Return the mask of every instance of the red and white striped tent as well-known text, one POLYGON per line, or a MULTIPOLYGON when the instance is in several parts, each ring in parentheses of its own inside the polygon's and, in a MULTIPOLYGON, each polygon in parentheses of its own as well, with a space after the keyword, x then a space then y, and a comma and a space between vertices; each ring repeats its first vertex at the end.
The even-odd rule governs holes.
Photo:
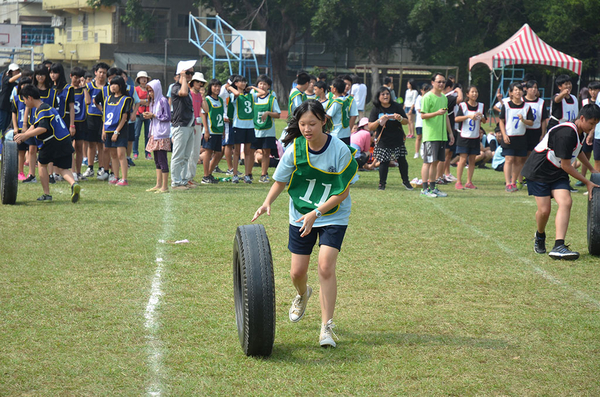
POLYGON ((491 70, 503 68, 510 65, 534 64, 552 66, 567 69, 581 76, 582 66, 582 61, 557 50, 550 46, 538 37, 527 23, 513 35, 513 36, 503 43, 493 49, 478 55, 474 56, 469 59, 469 71, 476 63, 485 63, 491 70))

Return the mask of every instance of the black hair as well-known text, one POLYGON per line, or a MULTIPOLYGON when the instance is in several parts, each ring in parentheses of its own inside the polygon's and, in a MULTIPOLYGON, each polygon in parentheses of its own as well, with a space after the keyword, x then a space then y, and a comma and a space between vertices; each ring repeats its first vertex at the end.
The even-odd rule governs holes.
POLYGON ((127 86, 124 79, 120 76, 116 76, 111 79, 109 85, 115 85, 115 84, 119 86, 120 94, 122 95, 126 95, 127 97, 128 93, 127 86))
POLYGON ((385 76, 383 80, 384 85, 385 84, 389 84, 393 82, 393 79, 391 77, 387 76, 385 76))
POLYGON ((478 91, 479 91, 477 87, 478 86, 472 85, 466 88, 468 89, 465 91, 467 94, 471 91, 470 90, 474 88, 475 89, 478 91))
MULTIPOLYGON (((381 103, 379 99, 379 97, 383 92, 387 92, 390 93, 390 97, 391 95, 391 93, 389 88, 384 86, 380 86, 379 88, 373 96, 372 102, 375 107, 381 107, 381 103)), ((391 101, 391 97, 390 98, 390 103, 391 101)))
POLYGON ((522 92, 523 90, 523 88, 521 84, 517 82, 514 82, 509 85, 509 93, 512 92, 515 87, 519 88, 522 92))
MULTIPOLYGON (((40 98, 40 91, 34 86, 30 84, 28 85, 21 86, 20 95, 22 98, 29 97, 35 100, 39 100, 40 98)), ((45 67, 46 66, 40 65, 41 66, 45 67)))
POLYGON ((309 74, 309 78, 310 80, 308 81, 315 81, 315 82, 317 81, 317 77, 311 74, 309 74))
POLYGON ((266 83, 270 88, 272 85, 272 81, 270 77, 265 74, 261 74, 263 75, 259 75, 257 79, 257 84, 261 82, 262 82, 266 83))
POLYGON ((319 79, 327 80, 328 76, 326 72, 320 72, 318 76, 319 79))
POLYGON ((64 88, 67 83, 64 68, 62 64, 60 63, 53 63, 50 69, 50 72, 55 73, 59 75, 58 79, 55 84, 56 89, 60 92, 64 88))
POLYGON ((70 72, 70 76, 84 77, 85 73, 85 72, 82 68, 78 67, 73 67, 70 72))
POLYGON ((410 84, 412 90, 416 89, 416 87, 414 79, 409 79, 407 83, 407 87, 408 89, 408 84, 410 84))
POLYGON ((53 63, 53 62, 49 60, 45 60, 40 64, 46 66, 47 68, 47 65, 52 65, 53 63))
MULTIPOLYGON (((239 89, 237 85, 238 82, 245 82, 247 83, 247 78, 241 75, 235 75, 235 76, 232 80, 232 84, 231 84, 235 89, 239 91, 239 89)), ((246 91, 250 90, 249 89, 248 84, 247 84, 245 90, 246 91)))
POLYGON ((107 77, 114 76, 120 76, 122 75, 122 71, 120 68, 116 67, 112 67, 107 70, 107 77))
POLYGON ((557 77, 555 81, 558 88, 559 87, 567 82, 571 82, 571 78, 567 75, 566 74, 562 74, 557 77))
POLYGON ((291 119, 288 126, 287 133, 286 137, 282 141, 283 145, 287 145, 294 141, 295 138, 302 136, 299 126, 299 120, 305 113, 310 112, 318 119, 322 121, 327 121, 326 113, 322 105, 318 100, 310 99, 305 101, 299 106, 295 110, 291 119))
POLYGON ((90 78, 94 79, 94 75, 93 72, 89 71, 85 71, 84 73, 84 77, 85 79, 90 78))
POLYGON ((593 81, 588 84, 588 89, 591 90, 600 90, 600 81, 593 81))
POLYGON ((21 80, 23 77, 27 77, 32 78, 34 73, 31 69, 23 69, 21 73, 21 80))
POLYGON ((303 73, 299 73, 297 77, 297 85, 303 85, 310 82, 310 77, 308 73, 302 72, 303 73))
POLYGON ((351 76, 353 84, 361 84, 362 82, 361 78, 357 75, 356 74, 352 74, 351 76))
POLYGON ((527 80, 525 84, 524 84, 527 89, 531 89, 532 88, 536 85, 538 85, 539 88, 539 86, 536 80, 532 79, 528 80, 527 80))
POLYGON ((424 83, 421 87, 421 89, 425 91, 426 92, 430 91, 433 88, 431 84, 427 83, 424 83))
POLYGON ((322 89, 326 92, 327 92, 328 87, 326 82, 324 81, 317 81, 317 84, 316 82, 315 87, 322 89))
POLYGON ((41 64, 36 67, 33 77, 34 85, 38 86, 37 85, 37 76, 40 75, 45 76, 45 78, 44 85, 45 85, 44 89, 48 89, 52 86, 52 82, 47 67, 42 64, 41 64))
POLYGON ((448 78, 445 83, 444 87, 447 88, 454 88, 455 84, 453 81, 448 78))
POLYGON ((222 83, 217 79, 211 79, 208 83, 206 90, 206 94, 207 96, 211 96, 212 94, 212 87, 216 85, 221 86, 222 86, 222 83))
POLYGON ((297 72, 297 76, 299 76, 301 74, 307 74, 309 73, 305 70, 301 69, 297 72))
POLYGON ((127 70, 124 69, 120 69, 121 73, 121 75, 125 74, 123 75, 128 76, 127 70))
POLYGON ((600 121, 600 108, 597 104, 592 103, 582 107, 579 113, 579 117, 583 116, 584 119, 589 120, 593 119, 598 120, 600 121))
POLYGON ((332 84, 333 88, 335 88, 338 94, 342 95, 344 93, 346 86, 346 84, 343 79, 337 78, 333 80, 332 84))
POLYGON ((17 85, 17 95, 21 96, 20 95, 21 88, 27 85, 31 85, 32 83, 32 82, 31 78, 27 77, 21 77, 17 85))
POLYGON ((453 75, 448 75, 448 79, 453 80, 455 80, 455 76, 453 75))
POLYGON ((434 82, 437 76, 441 76, 445 78, 443 79, 446 79, 445 75, 441 73, 437 72, 438 73, 433 74, 431 78, 431 81, 434 82))
POLYGON ((352 77, 348 74, 344 74, 346 75, 341 75, 337 77, 340 78, 345 81, 350 81, 352 84, 352 77))
POLYGON ((531 80, 535 80, 535 76, 531 73, 527 73, 524 75, 523 82, 525 83, 531 80))
POLYGON ((100 62, 95 65, 94 64, 93 70, 94 74, 97 70, 101 69, 104 69, 108 71, 109 68, 108 64, 107 64, 103 62, 100 62))

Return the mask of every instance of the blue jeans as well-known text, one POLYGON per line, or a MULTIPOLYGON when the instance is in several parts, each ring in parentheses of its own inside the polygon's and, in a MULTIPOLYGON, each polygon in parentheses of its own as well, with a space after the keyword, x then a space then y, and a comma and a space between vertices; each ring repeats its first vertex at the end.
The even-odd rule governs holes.
MULTIPOLYGON (((145 141, 144 148, 147 146, 149 138, 149 133, 150 119, 144 119, 142 116, 138 115, 135 122, 135 139, 133 145, 133 153, 139 155, 139 140, 141 132, 142 123, 144 127, 145 141)), ((146 157, 150 153, 144 150, 146 157)))

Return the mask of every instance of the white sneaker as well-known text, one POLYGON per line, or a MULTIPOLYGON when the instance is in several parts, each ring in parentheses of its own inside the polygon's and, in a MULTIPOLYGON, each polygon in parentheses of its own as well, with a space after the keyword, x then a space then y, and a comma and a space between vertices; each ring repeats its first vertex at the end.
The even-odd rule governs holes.
POLYGON ((109 177, 109 183, 115 184, 119 181, 118 180, 114 174, 111 174, 109 177))
POLYGON ((307 289, 304 295, 298 295, 293 299, 292 304, 289 311, 289 319, 293 322, 297 322, 301 320, 304 315, 307 303, 312 293, 312 288, 309 286, 307 286, 307 289))
POLYGON ((458 179, 451 174, 446 174, 442 177, 448 182, 456 182, 457 180, 458 179))
POLYGON ((54 173, 54 178, 56 182, 62 181, 65 179, 62 176, 56 173, 54 173))
POLYGON ((78 176, 76 172, 72 172, 73 178, 75 182, 78 182, 79 181, 78 176))
POLYGON ((94 172, 92 168, 89 168, 84 172, 83 177, 87 178, 92 177, 94 176, 94 172))
POLYGON ((320 334, 320 347, 336 347, 336 342, 335 344, 334 337, 339 340, 338 336, 332 331, 335 326, 331 318, 326 324, 322 324, 320 334))
POLYGON ((104 170, 100 170, 98 173, 97 179, 103 181, 108 179, 109 178, 109 174, 104 170))

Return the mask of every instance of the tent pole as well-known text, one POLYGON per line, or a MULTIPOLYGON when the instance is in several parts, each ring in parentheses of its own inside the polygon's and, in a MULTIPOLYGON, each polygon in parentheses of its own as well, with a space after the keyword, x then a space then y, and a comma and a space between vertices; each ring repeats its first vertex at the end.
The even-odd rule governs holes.
POLYGON ((489 110, 490 114, 489 121, 491 127, 493 125, 492 118, 494 115, 493 111, 494 99, 493 81, 493 78, 494 74, 493 69, 491 69, 490 78, 490 105, 489 110))
POLYGON ((471 81, 472 77, 471 74, 471 70, 469 70, 469 74, 468 85, 469 88, 471 85, 471 81))
POLYGON ((578 76, 578 80, 577 89, 578 89, 577 93, 577 97, 578 103, 580 99, 581 85, 581 75, 578 76))

